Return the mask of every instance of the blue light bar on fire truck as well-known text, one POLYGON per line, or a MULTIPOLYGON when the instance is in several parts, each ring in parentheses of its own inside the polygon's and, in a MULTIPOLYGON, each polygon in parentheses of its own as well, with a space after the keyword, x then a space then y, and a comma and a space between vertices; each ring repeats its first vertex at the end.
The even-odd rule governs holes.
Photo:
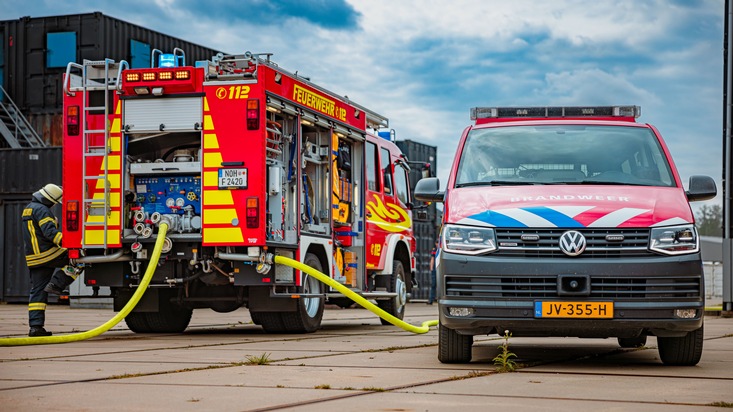
POLYGON ((173 54, 160 54, 159 58, 159 62, 158 66, 162 68, 169 68, 176 67, 178 66, 176 56, 173 54))
POLYGON ((482 119, 515 118, 559 118, 570 117, 574 118, 581 117, 631 117, 636 118, 640 117, 641 111, 640 106, 547 106, 543 107, 479 107, 471 108, 470 115, 472 120, 482 119))

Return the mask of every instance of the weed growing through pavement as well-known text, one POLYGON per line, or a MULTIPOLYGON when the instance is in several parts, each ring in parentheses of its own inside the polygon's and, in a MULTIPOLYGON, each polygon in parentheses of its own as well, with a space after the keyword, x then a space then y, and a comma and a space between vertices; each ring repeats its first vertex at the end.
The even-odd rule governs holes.
POLYGON ((383 388, 371 387, 365 387, 361 389, 363 391, 380 392, 384 392, 387 390, 383 388))
POLYGON ((322 385, 317 385, 313 388, 316 389, 331 389, 331 386, 328 384, 320 384, 322 385))
POLYGON ((498 347, 501 351, 493 360, 497 368, 497 372, 511 372, 515 370, 517 366, 516 362, 512 358, 517 355, 509 351, 509 338, 513 335, 506 329, 503 337, 504 341, 502 345, 498 347))
POLYGON ((250 355, 246 356, 247 361, 243 364, 250 365, 265 365, 271 362, 269 358, 270 354, 268 353, 263 353, 262 355, 256 356, 250 355))

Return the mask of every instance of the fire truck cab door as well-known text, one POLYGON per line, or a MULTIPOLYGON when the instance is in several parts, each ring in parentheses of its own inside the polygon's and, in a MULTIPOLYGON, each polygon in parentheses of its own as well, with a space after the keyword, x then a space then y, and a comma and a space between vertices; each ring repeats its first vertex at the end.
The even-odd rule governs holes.
MULTIPOLYGON (((410 228, 411 222, 406 205, 401 202, 396 192, 394 177, 395 167, 392 161, 392 155, 387 147, 383 147, 371 142, 366 142, 367 187, 365 204, 366 210, 367 236, 370 240, 367 250, 367 268, 373 270, 384 270, 384 266, 387 241, 389 236, 402 232, 410 228)), ((404 173, 401 169, 397 173, 404 173)))

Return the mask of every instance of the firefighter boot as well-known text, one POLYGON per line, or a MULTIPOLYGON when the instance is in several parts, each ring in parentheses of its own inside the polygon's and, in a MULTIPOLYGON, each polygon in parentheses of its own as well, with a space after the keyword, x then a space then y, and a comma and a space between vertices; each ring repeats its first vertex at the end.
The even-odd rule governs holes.
POLYGON ((44 291, 50 294, 61 295, 63 294, 63 289, 53 283, 50 282, 45 286, 44 291))
POLYGON ((34 337, 51 336, 53 332, 46 331, 44 327, 40 326, 31 326, 29 333, 29 337, 34 337))

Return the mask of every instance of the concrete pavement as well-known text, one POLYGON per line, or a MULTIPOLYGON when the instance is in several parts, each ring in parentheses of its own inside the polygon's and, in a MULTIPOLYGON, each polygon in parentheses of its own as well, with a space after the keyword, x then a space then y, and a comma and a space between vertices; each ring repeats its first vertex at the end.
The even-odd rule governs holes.
MULTIPOLYGON (((729 410, 733 405, 733 319, 706 317, 705 348, 701 363, 694 367, 665 367, 659 361, 654 337, 644 349, 620 349, 614 339, 597 340, 568 338, 510 338, 510 348, 523 366, 515 373, 496 373, 492 360, 501 342, 498 336, 477 337, 471 365, 443 365, 437 359, 437 330, 418 336, 391 326, 381 326, 379 320, 364 309, 327 308, 322 329, 313 335, 266 335, 259 326, 253 325, 245 308, 225 315, 208 310, 195 310, 191 324, 184 334, 132 334, 122 322, 106 334, 87 341, 55 345, 0 348, 0 411, 19 411, 49 409, 65 411, 272 410, 319 411, 383 410, 394 411, 486 410, 493 408, 528 410, 639 410, 650 411, 729 410)), ((57 334, 92 329, 113 316, 112 311, 50 306, 47 315, 47 328, 57 334)), ((0 337, 27 333, 27 307, 23 305, 0 305, 0 337)), ((415 325, 437 317, 437 306, 415 303, 408 305, 406 319, 415 325)))

